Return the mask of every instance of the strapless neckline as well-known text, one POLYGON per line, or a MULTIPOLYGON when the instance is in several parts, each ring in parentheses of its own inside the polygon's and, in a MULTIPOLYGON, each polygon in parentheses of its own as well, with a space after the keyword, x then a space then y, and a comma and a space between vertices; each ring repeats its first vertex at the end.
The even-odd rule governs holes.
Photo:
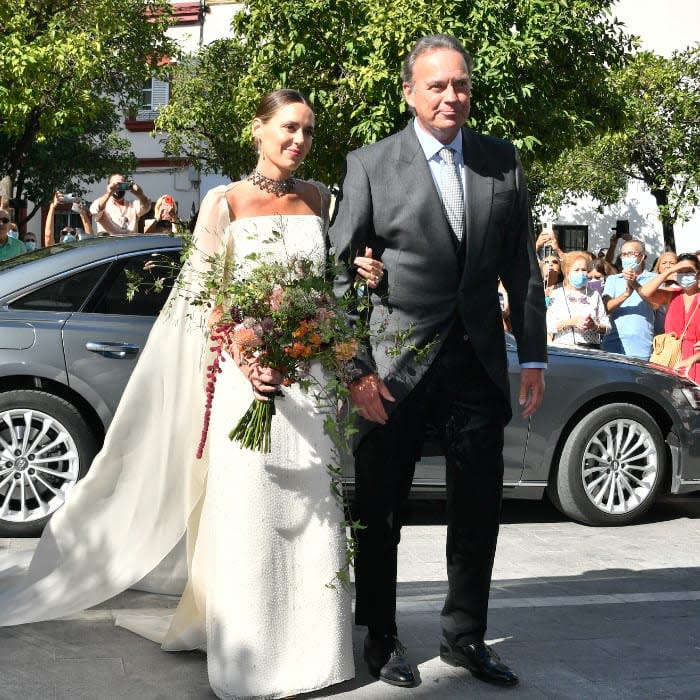
POLYGON ((322 221, 320 216, 313 214, 270 214, 266 215, 262 215, 242 217, 229 221, 232 224, 254 220, 286 218, 284 219, 292 219, 296 218, 300 219, 304 219, 308 218, 322 221))

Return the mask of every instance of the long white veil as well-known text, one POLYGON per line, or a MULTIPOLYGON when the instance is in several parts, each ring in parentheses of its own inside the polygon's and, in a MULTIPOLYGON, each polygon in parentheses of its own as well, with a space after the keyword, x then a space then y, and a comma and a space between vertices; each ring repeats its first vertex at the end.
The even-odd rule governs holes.
MULTIPOLYGON (((126 388, 102 448, 86 477, 74 487, 68 502, 56 512, 45 529, 28 567, 22 553, 4 556, 5 568, 0 574, 0 625, 5 626, 56 618, 91 607, 134 585, 149 573, 142 585, 154 591, 181 592, 186 567, 178 565, 184 552, 175 548, 183 540, 189 521, 195 526, 205 483, 208 461, 206 451, 201 461, 194 458, 203 422, 208 345, 204 316, 179 293, 177 284, 154 326, 126 388), (165 558, 161 576, 157 567, 165 558)), ((196 283, 198 271, 209 256, 222 250, 223 236, 230 219, 223 186, 211 190, 204 199, 195 233, 196 251, 184 266, 180 279, 196 283)))

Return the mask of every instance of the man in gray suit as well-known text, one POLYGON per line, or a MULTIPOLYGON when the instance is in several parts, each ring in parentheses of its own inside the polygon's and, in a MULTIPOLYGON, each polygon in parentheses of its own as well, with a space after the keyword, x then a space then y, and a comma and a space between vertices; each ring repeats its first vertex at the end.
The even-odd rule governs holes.
POLYGON ((470 107, 472 59, 457 40, 448 35, 432 35, 419 40, 403 63, 403 95, 416 118, 401 132, 350 154, 330 236, 337 256, 345 265, 335 284, 338 295, 356 295, 356 271, 351 260, 367 246, 383 261, 385 271, 366 303, 356 305, 355 320, 364 318, 376 332, 374 340, 355 357, 351 399, 359 414, 359 438, 355 453, 356 492, 353 512, 367 528, 357 532, 356 579, 356 623, 369 626, 363 652, 371 673, 386 682, 407 687, 416 684, 414 671, 396 632, 396 561, 400 530, 399 510, 409 491, 427 422, 437 427, 446 458, 447 494, 447 568, 449 589, 442 613, 441 659, 466 668, 485 681, 503 685, 517 684, 517 677, 484 642, 490 582, 499 525, 503 470, 503 430, 511 415, 504 336, 498 293, 499 277, 509 294, 511 322, 521 365, 519 402, 524 418, 533 414, 542 399, 546 356, 545 309, 541 279, 535 254, 526 184, 516 149, 510 143, 465 129, 470 107), (410 338, 395 343, 395 336, 408 331, 410 338))

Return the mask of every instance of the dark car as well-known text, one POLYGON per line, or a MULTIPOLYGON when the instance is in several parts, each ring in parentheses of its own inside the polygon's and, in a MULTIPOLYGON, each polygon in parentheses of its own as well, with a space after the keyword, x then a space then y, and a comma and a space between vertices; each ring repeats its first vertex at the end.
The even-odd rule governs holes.
MULTIPOLYGON (((507 333, 506 340, 514 417, 505 431, 504 464, 504 498, 539 499, 546 492, 552 502, 570 518, 591 525, 622 525, 635 521, 649 508, 660 493, 682 494, 700 489, 700 387, 670 370, 619 355, 588 349, 565 349, 549 345, 544 399, 535 416, 523 421, 518 412, 519 371, 515 339, 507 333)), ((444 491, 444 461, 434 443, 417 468, 412 492, 438 495, 444 491)))
MULTIPOLYGON (((126 383, 168 289, 138 294, 129 302, 126 290, 135 278, 148 282, 160 278, 169 265, 177 269, 181 240, 164 235, 101 238, 52 246, 0 264, 0 535, 35 534, 66 499, 77 480, 85 474, 104 437, 126 383)), ((517 414, 518 364, 514 338, 506 336, 515 414, 505 433, 505 497, 540 499, 546 494, 569 517, 590 524, 628 524, 641 516, 660 493, 700 490, 700 387, 670 371, 595 350, 567 350, 550 347, 544 402, 534 417, 526 421, 517 414)), ((414 497, 444 496, 444 461, 430 440, 415 473, 414 497)))

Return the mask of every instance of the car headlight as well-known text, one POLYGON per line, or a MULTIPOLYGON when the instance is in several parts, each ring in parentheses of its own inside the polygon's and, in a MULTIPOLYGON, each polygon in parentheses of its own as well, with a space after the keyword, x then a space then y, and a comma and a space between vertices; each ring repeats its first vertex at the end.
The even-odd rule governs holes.
POLYGON ((700 410, 700 386, 696 385, 689 385, 682 388, 681 391, 688 401, 692 408, 696 410, 700 410))

